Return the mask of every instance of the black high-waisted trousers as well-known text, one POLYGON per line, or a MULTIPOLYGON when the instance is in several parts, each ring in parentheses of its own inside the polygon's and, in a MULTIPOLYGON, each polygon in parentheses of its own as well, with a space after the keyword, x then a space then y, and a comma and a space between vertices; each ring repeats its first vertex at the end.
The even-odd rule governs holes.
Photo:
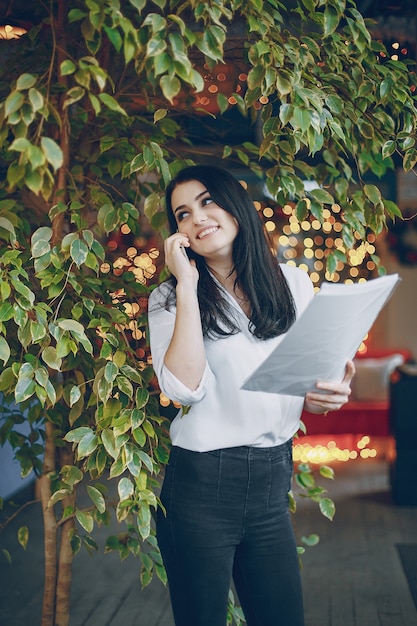
POLYGON ((291 486, 292 466, 292 441, 284 444, 270 448, 236 447, 200 453, 173 446, 161 494, 167 516, 159 509, 157 520, 157 536, 167 573, 171 600, 176 626, 226 626, 226 619, 228 594, 232 576, 248 626, 304 626, 302 594, 298 558, 288 507, 288 492, 291 486))

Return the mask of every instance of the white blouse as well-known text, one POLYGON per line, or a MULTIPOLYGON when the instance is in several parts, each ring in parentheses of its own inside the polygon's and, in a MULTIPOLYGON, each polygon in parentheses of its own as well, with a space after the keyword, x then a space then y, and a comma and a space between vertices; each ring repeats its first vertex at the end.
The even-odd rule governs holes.
MULTIPOLYGON (((241 332, 221 339, 205 339, 206 365, 202 379, 197 389, 191 390, 179 381, 164 365, 164 357, 173 333, 175 318, 175 305, 168 311, 164 305, 168 290, 173 288, 168 284, 163 283, 151 293, 149 300, 149 319, 150 345, 153 363, 161 391, 169 398, 191 408, 184 416, 181 409, 171 424, 170 433, 172 444, 186 449, 200 452, 241 445, 260 447, 274 446, 286 442, 298 430, 304 399, 299 397, 254 391, 241 390, 240 387, 245 380, 283 339, 284 335, 266 340, 256 338, 248 330, 248 319, 232 296, 227 294, 237 311, 241 332)), ((301 314, 313 296, 313 286, 306 272, 297 268, 286 265, 281 265, 296 304, 297 317, 301 314)))

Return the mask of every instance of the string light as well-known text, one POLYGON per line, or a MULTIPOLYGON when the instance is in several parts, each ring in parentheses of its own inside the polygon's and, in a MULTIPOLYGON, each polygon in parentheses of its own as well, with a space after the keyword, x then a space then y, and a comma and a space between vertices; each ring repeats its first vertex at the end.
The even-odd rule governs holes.
POLYGON ((295 462, 317 464, 329 464, 333 462, 346 462, 357 459, 359 457, 366 459, 375 458, 378 454, 376 448, 370 447, 371 443, 371 439, 368 435, 362 436, 358 439, 355 435, 335 437, 325 444, 317 441, 317 437, 307 437, 309 435, 300 437, 295 444, 293 448, 293 458, 295 462))

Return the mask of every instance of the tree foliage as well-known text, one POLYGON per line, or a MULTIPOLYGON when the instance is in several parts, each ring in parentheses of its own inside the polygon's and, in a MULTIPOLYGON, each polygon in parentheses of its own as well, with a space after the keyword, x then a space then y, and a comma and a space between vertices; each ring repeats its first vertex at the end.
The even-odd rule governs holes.
MULTIPOLYGON (((320 221, 324 207, 343 211, 343 244, 333 257, 340 260, 353 244, 355 231, 363 236, 368 228, 379 234, 388 217, 400 215, 396 204, 383 198, 377 186, 362 181, 368 170, 381 176, 397 157, 407 172, 416 164, 415 134, 417 118, 411 74, 403 63, 379 59, 384 45, 373 40, 360 13, 350 0, 301 0, 283 4, 277 0, 183 0, 56 0, 33 7, 31 30, 19 40, 0 42, 0 165, 3 175, 0 182, 0 361, 0 391, 4 397, 0 442, 10 441, 26 476, 34 469, 40 478, 50 557, 45 566, 55 585, 69 589, 68 567, 81 545, 94 550, 93 527, 108 520, 110 505, 104 476, 117 481, 116 515, 127 531, 108 540, 108 549, 117 549, 123 558, 131 553, 141 558, 143 583, 147 585, 154 571, 165 579, 151 523, 152 515, 158 505, 157 478, 169 454, 165 421, 160 415, 151 365, 146 358, 139 358, 127 329, 133 315, 138 327, 146 332, 146 294, 150 286, 136 281, 133 272, 103 273, 103 263, 110 261, 105 238, 125 224, 139 236, 145 217, 155 231, 165 228, 160 191, 180 167, 198 157, 199 147, 191 143, 187 119, 210 119, 210 114, 196 107, 196 96, 205 88, 201 67, 240 62, 247 68, 246 90, 232 94, 242 119, 260 129, 260 140, 222 146, 212 156, 243 164, 265 180, 269 192, 281 205, 294 200, 299 220, 310 212, 320 221), (78 486, 88 477, 91 508, 79 509, 76 496, 78 486), (315 180, 321 188, 306 192, 304 180, 315 180), (22 420, 29 424, 30 435, 22 435, 17 427, 22 420), (124 303, 139 302, 139 311, 133 314, 124 303), (58 528, 63 529, 58 560, 58 528)), ((43 624, 65 624, 68 608, 45 593, 43 624)), ((233 107, 224 94, 217 95, 218 120, 233 107)))

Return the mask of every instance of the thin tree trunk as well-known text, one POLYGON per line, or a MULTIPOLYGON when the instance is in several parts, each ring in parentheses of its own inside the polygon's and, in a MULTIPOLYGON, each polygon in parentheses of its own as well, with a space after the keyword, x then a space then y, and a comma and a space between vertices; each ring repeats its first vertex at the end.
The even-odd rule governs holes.
MULTIPOLYGON (((71 536, 75 526, 74 517, 72 514, 61 526, 60 542, 60 546, 58 562, 58 573, 56 593, 56 621, 55 626, 68 626, 70 614, 71 587, 72 577, 72 568, 73 554, 71 546, 71 536)), ((67 448, 60 448, 60 465, 61 469, 65 465, 72 465, 74 460, 72 451, 67 448)), ((76 494, 74 486, 74 491, 62 500, 63 510, 69 507, 75 512, 76 494)))
POLYGON ((51 495, 51 473, 55 471, 55 456, 54 427, 48 420, 45 427, 46 431, 46 436, 44 462, 43 474, 40 479, 40 491, 42 506, 44 529, 44 548, 45 566, 44 589, 41 626, 55 626, 55 601, 57 574, 57 525, 55 515, 54 506, 48 506, 51 495))

